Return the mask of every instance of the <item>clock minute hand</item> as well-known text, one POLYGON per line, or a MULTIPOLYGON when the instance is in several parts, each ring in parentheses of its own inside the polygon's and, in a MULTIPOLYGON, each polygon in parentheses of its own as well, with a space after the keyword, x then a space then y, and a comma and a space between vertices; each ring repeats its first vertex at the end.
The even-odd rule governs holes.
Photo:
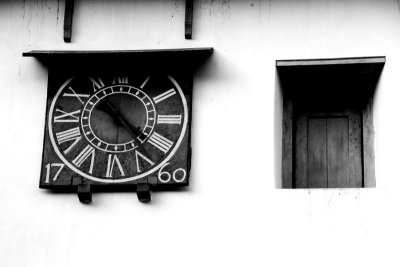
MULTIPOLYGON (((105 101, 100 105, 98 107, 99 109, 109 114, 123 126, 128 132, 131 136, 132 138, 137 139, 137 138, 141 133, 139 129, 129 123, 120 113, 112 104, 107 101, 105 101)), ((141 148, 142 152, 146 157, 150 158, 150 155, 145 148, 144 148, 142 143, 138 142, 137 145, 140 149, 141 148)))
POLYGON ((107 101, 103 101, 103 105, 99 105, 99 109, 104 111, 112 116, 115 121, 128 131, 129 135, 136 139, 141 133, 140 132, 135 126, 130 124, 121 114, 112 104, 107 101))

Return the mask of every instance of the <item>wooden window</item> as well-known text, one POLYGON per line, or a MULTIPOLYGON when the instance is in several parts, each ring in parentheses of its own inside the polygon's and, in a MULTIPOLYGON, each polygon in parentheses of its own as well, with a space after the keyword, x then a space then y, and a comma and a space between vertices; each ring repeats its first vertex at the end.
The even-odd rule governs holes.
POLYGON ((335 188, 358 187, 375 187, 372 109, 374 92, 382 69, 385 62, 385 57, 368 58, 307 60, 287 60, 277 61, 278 74, 280 78, 283 95, 282 160, 282 188, 335 188))

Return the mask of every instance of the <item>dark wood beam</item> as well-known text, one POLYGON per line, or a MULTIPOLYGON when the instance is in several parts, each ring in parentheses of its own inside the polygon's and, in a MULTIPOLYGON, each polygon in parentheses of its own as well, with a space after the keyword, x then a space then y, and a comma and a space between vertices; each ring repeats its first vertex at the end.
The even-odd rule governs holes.
POLYGON ((79 200, 81 203, 88 204, 92 202, 92 195, 91 188, 90 184, 79 184, 77 188, 77 193, 79 200))
POLYGON ((143 203, 149 203, 151 200, 151 194, 150 187, 148 183, 138 183, 137 186, 137 192, 138 200, 143 203))
POLYGON ((192 30, 193 12, 193 0, 186 0, 185 19, 185 39, 192 39, 192 30))
POLYGON ((82 177, 78 175, 74 175, 72 178, 72 186, 76 186, 77 190, 77 194, 80 202, 86 204, 88 204, 92 202, 92 194, 91 185, 85 182, 85 181, 82 177))
POLYGON ((71 42, 72 28, 73 15, 74 5, 74 0, 66 0, 65 5, 64 27, 64 41, 67 42, 71 42))

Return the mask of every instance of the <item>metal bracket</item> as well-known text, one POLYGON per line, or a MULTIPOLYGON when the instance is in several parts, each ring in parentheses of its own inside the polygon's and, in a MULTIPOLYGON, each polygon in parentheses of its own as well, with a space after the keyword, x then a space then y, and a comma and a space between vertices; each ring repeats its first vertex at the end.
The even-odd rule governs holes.
POLYGON ((64 25, 64 42, 71 42, 72 29, 72 25, 74 6, 74 0, 66 0, 65 5, 64 25))
POLYGON ((137 192, 138 200, 143 203, 149 203, 151 200, 151 194, 150 187, 149 183, 145 182, 142 182, 137 184, 137 192))
POLYGON ((193 0, 186 0, 185 17, 185 39, 192 39, 192 32, 193 14, 193 0))

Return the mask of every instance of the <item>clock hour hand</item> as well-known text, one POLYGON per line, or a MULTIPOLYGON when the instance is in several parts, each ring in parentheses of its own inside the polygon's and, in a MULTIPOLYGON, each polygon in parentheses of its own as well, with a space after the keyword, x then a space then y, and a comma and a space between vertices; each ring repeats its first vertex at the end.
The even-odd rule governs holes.
POLYGON ((133 136, 131 137, 135 139, 141 134, 141 133, 140 129, 139 129, 133 125, 130 124, 121 114, 112 104, 107 101, 102 101, 98 106, 99 110, 101 110, 111 115, 115 122, 120 125, 128 131, 129 135, 133 136))
MULTIPOLYGON (((113 118, 116 123, 120 125, 127 130, 129 134, 132 138, 137 139, 141 134, 140 128, 135 126, 128 122, 114 106, 113 104, 106 100, 104 100, 98 105, 98 109, 103 111, 109 114, 113 118)), ((150 154, 147 151, 143 146, 142 142, 138 142, 137 145, 141 150, 144 155, 148 158, 151 158, 150 154)))

